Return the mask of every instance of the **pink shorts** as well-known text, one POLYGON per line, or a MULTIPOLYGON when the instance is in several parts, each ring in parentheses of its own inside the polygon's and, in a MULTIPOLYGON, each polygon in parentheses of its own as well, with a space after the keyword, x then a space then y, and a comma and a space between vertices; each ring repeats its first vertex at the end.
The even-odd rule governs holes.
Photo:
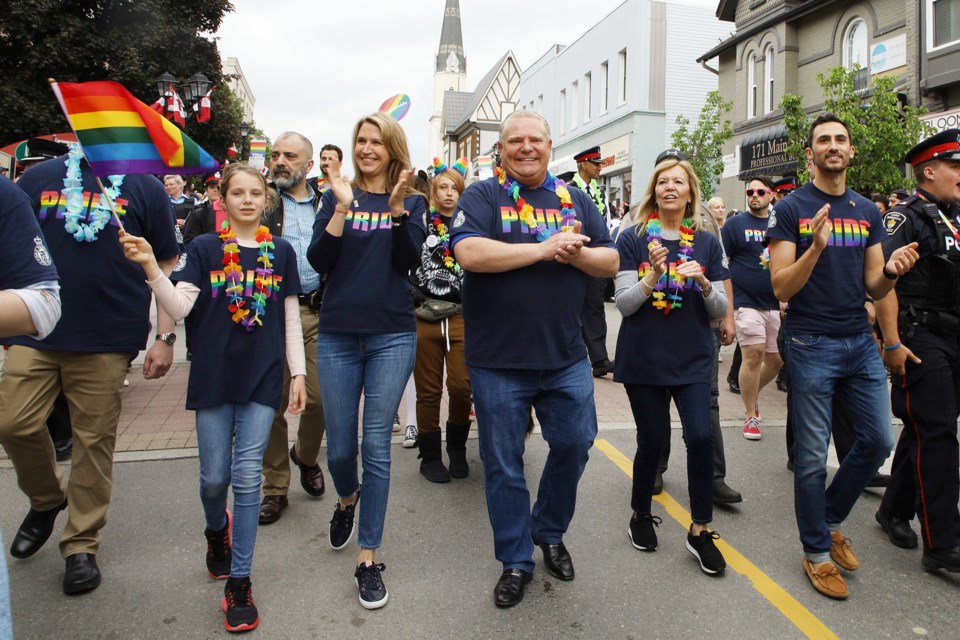
POLYGON ((742 346, 765 345, 765 353, 778 353, 777 338, 781 322, 779 310, 759 310, 751 308, 742 307, 735 310, 734 319, 738 340, 742 346))

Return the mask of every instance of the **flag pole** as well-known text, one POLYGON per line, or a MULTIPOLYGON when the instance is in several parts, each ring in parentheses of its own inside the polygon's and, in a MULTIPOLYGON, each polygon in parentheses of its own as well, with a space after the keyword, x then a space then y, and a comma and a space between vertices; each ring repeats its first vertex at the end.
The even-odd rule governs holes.
MULTIPOLYGON (((96 181, 100 189, 102 197, 106 199, 114 219, 116 221, 122 236, 126 233, 122 223, 119 218, 113 200, 107 195, 106 190, 99 176, 95 176, 96 181)), ((64 107, 62 97, 58 90, 56 81, 52 78, 47 78, 50 85, 62 107, 64 107)), ((76 137, 76 131, 68 116, 67 120, 76 137)), ((77 135, 78 141, 77 143, 80 147, 81 154, 83 154, 83 148, 79 141, 79 137, 77 135)), ((66 109, 64 108, 64 114, 66 115, 66 109)))

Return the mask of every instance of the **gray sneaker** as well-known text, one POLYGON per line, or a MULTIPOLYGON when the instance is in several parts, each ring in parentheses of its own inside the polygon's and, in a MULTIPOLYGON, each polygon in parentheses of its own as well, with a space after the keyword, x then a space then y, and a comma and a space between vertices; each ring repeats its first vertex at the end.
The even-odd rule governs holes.
POLYGON ((407 425, 404 434, 404 439, 402 444, 404 448, 411 448, 415 447, 417 443, 418 429, 415 425, 407 425))

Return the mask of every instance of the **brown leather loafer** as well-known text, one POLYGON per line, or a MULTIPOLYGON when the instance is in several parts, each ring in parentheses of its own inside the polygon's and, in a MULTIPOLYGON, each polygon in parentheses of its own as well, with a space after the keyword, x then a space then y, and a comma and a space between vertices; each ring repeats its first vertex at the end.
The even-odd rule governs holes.
POLYGON ((260 508, 259 517, 259 524, 263 525, 274 523, 280 519, 282 510, 288 506, 288 500, 286 496, 282 495, 268 495, 263 497, 260 508))
POLYGON ((830 553, 831 559, 842 568, 850 571, 854 571, 860 567, 860 561, 853 551, 848 538, 838 531, 832 531, 831 534, 832 541, 830 553))
POLYGON ((290 449, 290 455, 291 461, 300 469, 300 483, 304 490, 310 495, 315 497, 319 497, 323 495, 325 491, 325 483, 323 473, 319 463, 312 466, 307 465, 300 461, 296 453, 296 444, 290 449))
POLYGON ((849 595, 849 591, 843 578, 834 564, 828 561, 814 564, 804 557, 802 561, 802 565, 813 587, 822 594, 834 599, 846 599, 849 595))

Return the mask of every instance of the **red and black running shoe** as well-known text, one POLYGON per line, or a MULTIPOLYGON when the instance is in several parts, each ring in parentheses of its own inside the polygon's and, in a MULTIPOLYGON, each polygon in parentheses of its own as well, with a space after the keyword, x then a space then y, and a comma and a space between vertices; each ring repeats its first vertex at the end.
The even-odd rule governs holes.
POLYGON ((207 542, 206 564, 210 576, 218 580, 223 580, 229 578, 232 559, 231 533, 232 527, 232 514, 228 509, 226 512, 227 520, 225 528, 219 531, 212 531, 206 528, 204 532, 207 542))
POLYGON ((225 595, 221 601, 221 607, 226 615, 224 626, 228 631, 236 633, 250 631, 256 628, 259 623, 258 611, 252 597, 252 585, 249 577, 239 578, 230 576, 227 581, 224 591, 225 595))

